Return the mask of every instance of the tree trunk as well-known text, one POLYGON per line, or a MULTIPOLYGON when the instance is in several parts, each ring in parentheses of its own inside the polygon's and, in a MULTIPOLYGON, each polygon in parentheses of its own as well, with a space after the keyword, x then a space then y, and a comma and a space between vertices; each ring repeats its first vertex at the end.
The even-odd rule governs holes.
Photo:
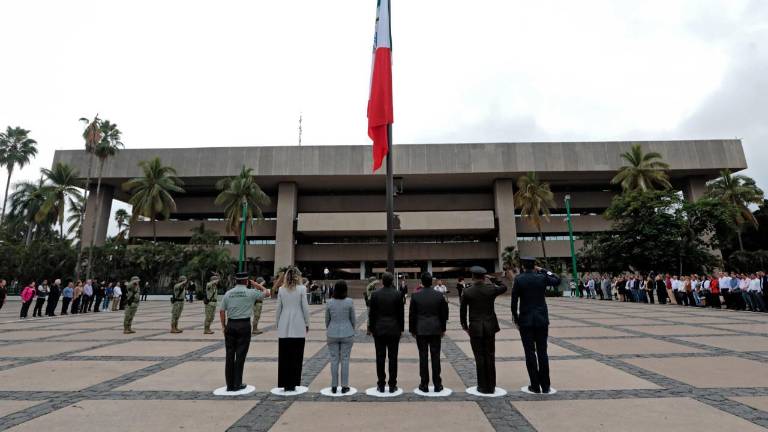
POLYGON ((80 238, 78 244, 78 251, 75 272, 75 279, 80 281, 83 245, 84 221, 86 215, 88 203, 90 182, 92 170, 93 155, 91 152, 89 159, 85 188, 83 210, 80 219, 80 238))
POLYGON ((91 274, 93 250, 95 242, 95 236, 101 211, 100 200, 100 188, 104 163, 104 159, 100 159, 100 164, 99 164, 97 185, 95 207, 94 211, 96 217, 92 219, 91 230, 91 235, 88 256, 88 266, 86 279, 90 279, 91 274))
POLYGON ((737 226, 737 235, 740 251, 744 251, 741 228, 740 226, 737 226))
POLYGON ((2 215, 0 215, 0 223, 4 222, 4 217, 5 215, 9 189, 10 188, 11 176, 13 171, 13 167, 11 164, 8 169, 8 176, 6 184, 6 188, 4 193, 4 197, 2 211, 2 215))
POLYGON ((155 244, 157 243, 156 234, 156 220, 153 216, 152 220, 153 238, 153 243, 155 244))
POLYGON ((25 240, 25 244, 27 248, 31 245, 33 232, 34 226, 34 222, 30 220, 25 240))
POLYGON ((546 253, 545 244, 545 239, 542 231, 540 225, 536 224, 539 232, 542 249, 543 256, 544 260, 544 266, 549 269, 548 261, 546 253))

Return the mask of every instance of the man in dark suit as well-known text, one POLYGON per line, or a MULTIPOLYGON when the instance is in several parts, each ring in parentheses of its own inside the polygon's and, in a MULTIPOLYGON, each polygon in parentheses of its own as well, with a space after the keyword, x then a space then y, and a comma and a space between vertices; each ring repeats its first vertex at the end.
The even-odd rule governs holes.
POLYGON ((496 385, 495 358, 495 334, 500 330, 494 308, 494 302, 496 297, 506 292, 507 287, 496 279, 487 277, 485 268, 475 266, 470 269, 472 276, 472 285, 464 289, 461 300, 460 315, 461 326, 470 335, 470 341, 476 363, 477 379, 477 392, 489 394, 495 393, 496 385))
POLYGON ((448 304, 443 294, 435 290, 432 284, 432 275, 428 272, 424 272, 421 277, 422 289, 412 295, 409 313, 409 331, 416 339, 419 355, 420 384, 418 388, 423 392, 428 392, 429 374, 428 355, 431 355, 431 361, 434 391, 439 393, 443 390, 441 375, 440 355, 441 349, 441 339, 445 334, 448 317, 448 304))
POLYGON ((393 284, 394 278, 392 274, 387 272, 382 275, 382 287, 372 293, 369 304, 369 317, 368 332, 373 335, 375 344, 377 376, 377 390, 382 394, 387 380, 385 370, 385 360, 389 356, 389 392, 394 394, 397 390, 397 362, 399 342, 404 330, 404 309, 403 298, 393 284))
POLYGON ((537 267, 533 258, 521 258, 523 273, 519 274, 515 279, 511 295, 511 309, 514 321, 520 333, 525 353, 526 365, 530 381, 528 390, 533 393, 550 393, 550 382, 547 349, 548 328, 549 324, 545 294, 547 286, 556 286, 560 284, 560 278, 550 272, 537 267))

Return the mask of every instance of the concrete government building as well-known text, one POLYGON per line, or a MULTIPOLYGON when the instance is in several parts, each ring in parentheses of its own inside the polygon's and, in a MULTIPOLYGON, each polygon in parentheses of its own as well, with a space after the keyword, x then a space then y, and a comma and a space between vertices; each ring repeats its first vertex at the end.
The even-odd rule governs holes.
MULTIPOLYGON (((175 167, 187 193, 175 196, 177 211, 167 220, 157 222, 157 235, 159 240, 185 243, 200 224, 221 234, 234 258, 238 254, 238 235, 225 232, 222 209, 214 204, 218 179, 237 175, 243 165, 254 169, 257 181, 273 202, 263 210, 266 218, 247 230, 247 257, 257 263, 249 266, 266 275, 284 265, 295 264, 319 278, 327 267, 335 278, 357 279, 383 270, 386 264, 384 170, 371 174, 371 146, 305 146, 301 147, 233 147, 124 150, 105 164, 100 197, 91 193, 89 205, 99 199, 107 210, 115 199, 127 202, 128 196, 120 187, 126 180, 142 175, 137 162, 158 156, 164 164, 175 167)), ((394 203, 400 226, 396 233, 396 267, 403 272, 430 270, 438 276, 452 277, 474 263, 498 269, 501 250, 506 246, 515 245, 522 255, 542 256, 536 228, 521 217, 513 198, 518 176, 534 170, 542 181, 550 183, 556 203, 551 220, 543 225, 548 257, 570 257, 564 198, 570 193, 576 248, 581 247, 583 235, 611 228, 601 215, 619 189, 609 182, 624 162, 620 156, 636 142, 524 142, 498 143, 395 145, 394 161, 397 195, 394 203)), ((703 195, 706 181, 717 178, 721 169, 741 170, 748 167, 740 140, 639 141, 645 151, 658 151, 670 166, 670 181, 690 200, 703 195)), ((66 162, 76 167, 83 176, 87 172, 88 156, 83 150, 55 152, 54 162, 66 162)), ((138 220, 130 229, 131 239, 152 239, 152 223, 138 220)), ((110 212, 103 209, 95 243, 104 244, 110 212)), ((89 212, 84 226, 90 227, 93 213, 89 212)), ((90 230, 85 230, 84 242, 89 243, 90 230)))

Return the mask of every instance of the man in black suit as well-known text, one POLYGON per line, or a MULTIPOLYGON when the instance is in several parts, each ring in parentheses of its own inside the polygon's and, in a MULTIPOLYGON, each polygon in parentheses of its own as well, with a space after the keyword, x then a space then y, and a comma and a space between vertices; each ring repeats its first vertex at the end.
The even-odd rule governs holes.
POLYGON ((525 353, 526 365, 530 381, 528 390, 533 393, 550 393, 550 382, 547 349, 548 328, 549 324, 545 294, 547 286, 556 286, 560 284, 560 278, 548 271, 536 267, 534 258, 521 258, 521 262, 524 271, 515 278, 514 284, 511 295, 511 309, 514 321, 520 333, 525 353))
POLYGON ((506 292, 507 287, 495 278, 487 278, 485 268, 475 266, 470 269, 472 276, 472 285, 464 289, 461 299, 460 318, 462 328, 468 333, 476 364, 477 378, 477 391, 486 394, 495 394, 496 384, 495 359, 495 334, 500 330, 494 308, 494 302, 496 297, 506 292))
POLYGON ((434 392, 441 392, 443 388, 441 378, 440 354, 441 350, 441 339, 445 334, 448 317, 448 304, 443 294, 435 290, 432 284, 432 275, 428 272, 424 272, 421 277, 422 289, 412 295, 409 313, 409 331, 416 338, 419 355, 420 384, 418 388, 423 392, 428 392, 429 374, 428 355, 431 355, 431 362, 434 388, 434 392))
POLYGON ((372 293, 370 300, 368 332, 373 335, 376 353, 377 380, 377 389, 380 393, 384 393, 384 387, 387 382, 385 370, 385 360, 389 356, 389 392, 394 394, 397 390, 397 362, 399 342, 404 330, 404 306, 402 296, 393 285, 394 279, 393 275, 387 272, 382 275, 382 287, 372 293))

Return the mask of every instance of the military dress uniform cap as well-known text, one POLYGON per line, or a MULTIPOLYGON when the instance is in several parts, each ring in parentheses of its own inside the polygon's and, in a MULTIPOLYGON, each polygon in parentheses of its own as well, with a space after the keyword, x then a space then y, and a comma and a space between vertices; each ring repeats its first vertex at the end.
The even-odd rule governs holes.
POLYGON ((187 281, 187 277, 183 275, 179 277, 179 281, 181 282, 185 282, 187 281))
POLYGON ((469 269, 471 274, 483 275, 487 274, 487 270, 484 268, 480 266, 473 266, 469 269))
POLYGON ((260 284, 264 284, 266 282, 264 278, 262 277, 258 277, 257 279, 256 277, 256 282, 260 284))
POLYGON ((527 256, 525 257, 521 257, 520 259, 521 263, 528 262, 534 262, 535 264, 536 259, 533 257, 527 256))
POLYGON ((210 281, 218 281, 220 279, 218 275, 214 275, 210 277, 210 281))
POLYGON ((236 272, 235 278, 238 280, 247 280, 249 275, 248 274, 247 272, 238 272, 237 274, 236 272))
POLYGON ((139 282, 140 280, 141 279, 137 276, 133 276, 130 280, 130 282, 139 282))

